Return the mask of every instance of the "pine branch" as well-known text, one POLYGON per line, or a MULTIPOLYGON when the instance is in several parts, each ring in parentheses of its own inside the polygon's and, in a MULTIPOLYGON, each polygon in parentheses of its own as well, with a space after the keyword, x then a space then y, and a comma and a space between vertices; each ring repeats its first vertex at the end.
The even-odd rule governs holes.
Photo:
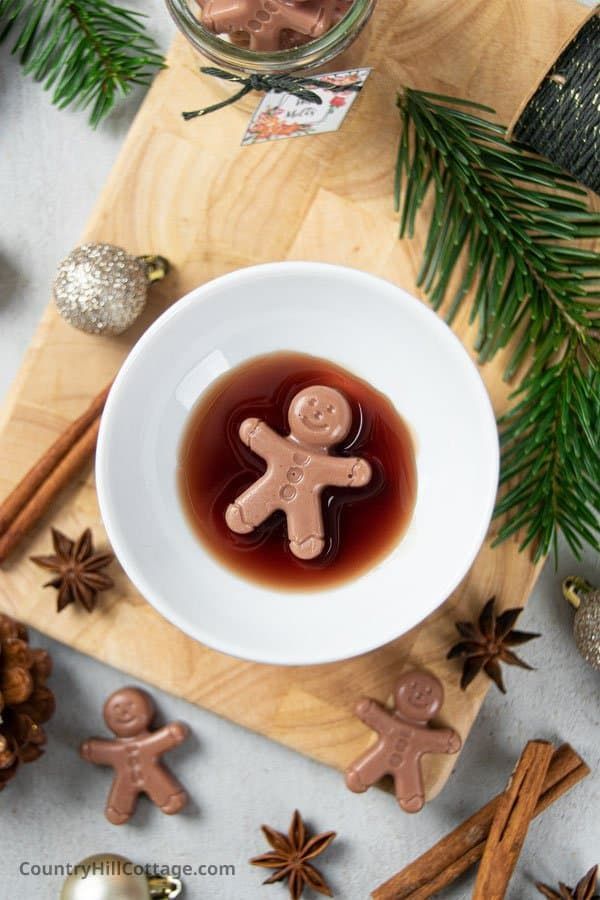
POLYGON ((31 76, 48 90, 52 90, 52 102, 61 109, 71 105, 90 109, 89 123, 94 127, 109 113, 119 96, 126 96, 135 85, 147 85, 155 71, 165 65, 152 37, 145 33, 144 14, 116 6, 104 0, 0 0, 0 43, 16 30, 17 36, 11 51, 17 55, 25 73, 31 76))
POLYGON ((513 406, 499 422, 502 448, 501 484, 506 486, 495 513, 506 517, 496 541, 504 540, 517 531, 522 535, 521 550, 531 544, 535 560, 546 554, 560 530, 577 556, 586 542, 600 550, 597 534, 600 523, 600 331, 596 328, 600 311, 600 254, 581 246, 581 241, 600 236, 600 216, 588 211, 585 192, 554 165, 505 141, 505 128, 475 114, 494 111, 466 101, 407 89, 398 100, 403 123, 396 170, 395 197, 400 216, 400 236, 412 236, 417 215, 428 195, 433 192, 433 208, 418 282, 437 310, 447 300, 447 320, 451 322, 465 301, 470 303, 470 321, 478 324, 476 346, 481 364, 491 360, 500 349, 509 346, 505 374, 507 381, 521 374, 521 384, 512 395, 513 406), (459 273, 458 286, 452 288, 454 274, 459 273))
POLYGON ((512 514, 500 530, 496 542, 500 542, 519 530, 524 534, 521 547, 534 543, 534 558, 539 558, 553 543, 556 551, 557 529, 561 530, 574 553, 579 556, 585 541, 598 550, 598 512, 600 508, 600 376, 589 367, 583 367, 575 349, 568 350, 561 360, 546 367, 542 377, 530 373, 515 394, 516 403, 501 420, 502 466, 501 483, 510 486, 495 508, 497 515, 512 514))

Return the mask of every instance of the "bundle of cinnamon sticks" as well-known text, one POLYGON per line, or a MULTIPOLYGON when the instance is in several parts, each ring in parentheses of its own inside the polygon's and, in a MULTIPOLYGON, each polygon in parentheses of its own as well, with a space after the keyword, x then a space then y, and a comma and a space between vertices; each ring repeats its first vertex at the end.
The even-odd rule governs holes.
POLYGON ((589 768, 569 744, 564 744, 555 750, 551 744, 544 741, 531 741, 526 746, 504 793, 496 797, 415 861, 373 891, 373 900, 426 900, 445 888, 481 859, 472 900, 501 900, 504 896, 518 859, 531 820, 542 813, 556 800, 589 774, 589 768))
POLYGON ((68 485, 95 451, 102 412, 111 386, 110 384, 97 395, 84 413, 70 424, 27 473, 0 506, 0 565, 4 562, 17 547, 23 538, 35 527, 60 491, 68 485))

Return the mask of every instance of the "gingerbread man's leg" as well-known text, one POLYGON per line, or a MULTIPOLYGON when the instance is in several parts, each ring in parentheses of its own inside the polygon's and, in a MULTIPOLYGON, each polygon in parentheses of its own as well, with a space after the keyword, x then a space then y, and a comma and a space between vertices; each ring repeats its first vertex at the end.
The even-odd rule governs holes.
POLYGON ((152 801, 166 814, 174 814, 180 811, 187 803, 188 795, 179 783, 168 771, 158 764, 155 764, 150 778, 144 789, 152 801))
POLYGON ((274 33, 262 27, 256 28, 248 31, 250 39, 249 49, 259 52, 272 51, 275 42, 277 47, 279 40, 280 31, 276 29, 274 33))
POLYGON ((296 30, 313 38, 319 37, 329 30, 333 22, 333 18, 336 0, 323 0, 320 4, 316 15, 308 13, 308 5, 306 9, 301 7, 289 5, 285 10, 285 27, 296 30))
POLYGON ((411 813, 418 812, 423 806, 425 801, 423 784, 420 766, 420 756, 407 753, 398 754, 397 760, 394 759, 394 753, 389 760, 395 787, 395 793, 398 803, 404 811, 411 813))
POLYGON ((294 502, 283 508, 287 518, 287 527, 290 550, 299 559, 313 559, 321 554, 325 546, 323 522, 320 497, 309 494, 298 496, 294 502))
POLYGON ((118 772, 115 777, 108 797, 105 812, 106 817, 112 824, 117 825, 123 824, 129 820, 134 812, 139 791, 137 787, 132 784, 131 780, 127 774, 118 772))
MULTIPOLYGON (((230 31, 231 29, 231 11, 227 6, 213 0, 208 0, 203 4, 202 21, 205 27, 217 34, 230 31)), ((245 3, 240 10, 239 16, 241 21, 251 17, 246 3, 245 3)))
POLYGON ((272 494, 271 480, 269 476, 264 476, 255 482, 232 503, 228 507, 225 515, 226 521, 230 529, 239 534, 246 534, 251 532, 271 515, 276 509, 271 500, 272 494))
POLYGON ((346 770, 346 785, 354 792, 360 793, 365 791, 389 772, 389 752, 382 741, 378 741, 373 747, 368 750, 346 770))

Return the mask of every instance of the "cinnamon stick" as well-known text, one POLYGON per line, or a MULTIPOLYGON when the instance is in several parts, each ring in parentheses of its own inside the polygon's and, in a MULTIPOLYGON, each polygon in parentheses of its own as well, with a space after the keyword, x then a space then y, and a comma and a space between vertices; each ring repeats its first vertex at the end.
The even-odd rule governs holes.
MULTIPOLYGON (((415 861, 375 889, 371 895, 374 900, 426 900, 445 888, 466 871, 482 857, 495 812, 502 795, 498 795, 415 861)), ((536 805, 534 814, 535 818, 590 773, 589 768, 569 744, 563 744, 554 753, 547 771, 542 790, 536 805)))
POLYGON ((549 742, 531 741, 525 747, 507 787, 497 804, 476 880, 472 900, 503 900, 529 828, 553 752, 552 746, 549 742))
POLYGON ((43 483, 47 479, 63 457, 67 454, 95 420, 99 418, 103 410, 111 385, 109 384, 93 399, 86 411, 68 426, 26 474, 4 501, 0 505, 0 537, 11 527, 18 514, 30 500, 43 483))
POLYGON ((20 542, 39 521, 60 491, 68 485, 93 454, 96 446, 100 423, 99 414, 62 458, 19 512, 0 539, 0 564, 4 562, 20 542))

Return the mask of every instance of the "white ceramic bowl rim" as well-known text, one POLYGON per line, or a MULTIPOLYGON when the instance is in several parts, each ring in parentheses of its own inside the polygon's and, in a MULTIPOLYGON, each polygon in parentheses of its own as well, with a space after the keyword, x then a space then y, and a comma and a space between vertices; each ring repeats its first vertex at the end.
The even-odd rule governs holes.
POLYGON ((179 300, 151 325, 127 357, 112 387, 103 416, 98 443, 96 473, 101 514, 112 546, 127 575, 145 598, 167 619, 201 642, 233 656, 274 664, 317 664, 359 655, 390 641, 419 623, 448 597, 466 574, 486 536, 496 495, 499 460, 496 422, 487 392, 477 370, 457 337, 433 311, 392 283, 360 271, 322 263, 282 262, 244 268, 206 283, 179 300), (209 378, 247 358, 280 349, 311 353, 351 369, 388 395, 416 433, 418 482, 416 513, 401 544, 382 563, 358 579, 319 593, 282 593, 249 583, 223 567, 202 547, 185 519, 175 487, 175 463, 178 443, 191 405, 200 393, 195 363, 202 359, 204 387, 207 382, 206 361, 215 369, 209 378), (357 317, 368 296, 371 320, 357 317), (330 336, 341 320, 342 335, 334 347, 330 336))

